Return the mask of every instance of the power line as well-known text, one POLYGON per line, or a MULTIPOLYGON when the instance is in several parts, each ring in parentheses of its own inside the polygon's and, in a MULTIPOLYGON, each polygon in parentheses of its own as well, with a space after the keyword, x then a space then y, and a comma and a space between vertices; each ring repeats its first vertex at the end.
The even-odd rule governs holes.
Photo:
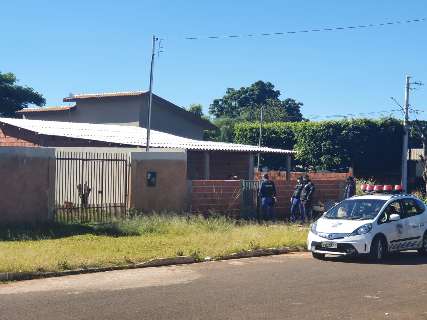
POLYGON ((215 39, 240 38, 262 37, 273 36, 281 36, 297 34, 306 33, 320 32, 339 31, 361 29, 377 27, 389 26, 393 25, 414 23, 426 21, 426 18, 418 18, 420 19, 401 20, 381 23, 361 25, 347 26, 324 27, 320 28, 312 28, 303 30, 293 31, 274 32, 270 33, 248 34, 237 34, 221 35, 199 36, 189 36, 185 37, 185 40, 192 40, 215 39))

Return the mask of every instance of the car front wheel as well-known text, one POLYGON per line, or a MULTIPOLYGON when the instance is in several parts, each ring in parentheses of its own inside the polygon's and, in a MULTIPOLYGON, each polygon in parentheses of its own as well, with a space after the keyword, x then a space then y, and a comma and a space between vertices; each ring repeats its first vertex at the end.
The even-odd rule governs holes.
POLYGON ((372 242, 370 252, 370 257, 372 261, 377 261, 377 262, 381 261, 385 258, 387 251, 387 247, 383 238, 379 237, 376 237, 372 242))
POLYGON ((422 255, 427 255, 427 232, 425 232, 423 237, 422 246, 419 250, 418 248, 418 253, 422 255))
POLYGON ((312 254, 313 258, 321 260, 324 260, 325 258, 325 254, 318 253, 312 252, 312 254))

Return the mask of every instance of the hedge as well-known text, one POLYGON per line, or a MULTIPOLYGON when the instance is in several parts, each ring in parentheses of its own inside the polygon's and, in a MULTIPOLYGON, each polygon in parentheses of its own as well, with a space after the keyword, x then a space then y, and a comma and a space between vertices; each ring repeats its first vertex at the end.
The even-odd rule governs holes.
MULTIPOLYGON (((263 124, 263 146, 285 149, 294 149, 297 153, 295 157, 296 163, 306 168, 313 168, 319 170, 346 170, 351 166, 362 175, 370 175, 379 169, 383 173, 395 173, 400 170, 403 128, 401 122, 395 119, 388 118, 379 120, 361 119, 332 121, 287 123, 280 122, 263 124)), ((254 145, 258 144, 259 128, 259 123, 240 123, 235 125, 234 130, 235 142, 254 145)), ((263 165, 276 169, 285 165, 283 157, 273 156, 264 156, 263 165)))

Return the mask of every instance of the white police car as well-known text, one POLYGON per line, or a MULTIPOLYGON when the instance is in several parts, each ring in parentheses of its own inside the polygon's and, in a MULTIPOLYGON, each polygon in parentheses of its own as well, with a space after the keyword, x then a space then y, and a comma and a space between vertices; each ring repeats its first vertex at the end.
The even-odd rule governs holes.
POLYGON ((413 195, 402 194, 398 193, 400 186, 395 186, 394 191, 392 186, 377 186, 365 185, 361 187, 369 193, 362 196, 355 196, 339 203, 325 213, 311 225, 307 241, 307 246, 315 258, 323 259, 326 254, 338 256, 350 255, 367 254, 374 260, 380 261, 390 252, 417 249, 420 254, 427 254, 427 213, 425 204, 413 195))

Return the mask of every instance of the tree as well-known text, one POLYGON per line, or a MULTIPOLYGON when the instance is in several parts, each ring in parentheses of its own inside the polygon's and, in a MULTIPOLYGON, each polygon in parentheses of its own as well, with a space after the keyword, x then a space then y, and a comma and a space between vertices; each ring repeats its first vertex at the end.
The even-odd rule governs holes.
POLYGON ((18 81, 13 73, 4 73, 0 72, 0 115, 7 117, 12 117, 16 115, 16 111, 20 110, 32 104, 39 106, 43 106, 46 102, 44 97, 33 89, 29 87, 17 85, 18 81))
POLYGON ((427 192, 427 121, 417 120, 415 120, 410 122, 409 133, 410 131, 410 136, 411 140, 415 140, 415 143, 420 141, 422 145, 423 153, 423 155, 419 157, 421 158, 419 159, 414 159, 416 160, 420 160, 424 168, 422 177, 424 181, 425 192, 427 192))
POLYGON ((269 82, 258 81, 247 87, 243 87, 237 90, 232 88, 228 88, 225 95, 219 99, 215 99, 208 110, 216 118, 224 118, 235 119, 239 121, 256 121, 260 119, 261 106, 264 112, 264 122, 271 122, 279 121, 288 122, 295 122, 304 120, 300 111, 303 104, 292 99, 288 98, 283 101, 279 99, 281 92, 274 89, 274 85, 269 82))
POLYGON ((201 118, 204 116, 203 112, 203 108, 201 104, 192 104, 187 108, 187 112, 188 111, 201 118))

